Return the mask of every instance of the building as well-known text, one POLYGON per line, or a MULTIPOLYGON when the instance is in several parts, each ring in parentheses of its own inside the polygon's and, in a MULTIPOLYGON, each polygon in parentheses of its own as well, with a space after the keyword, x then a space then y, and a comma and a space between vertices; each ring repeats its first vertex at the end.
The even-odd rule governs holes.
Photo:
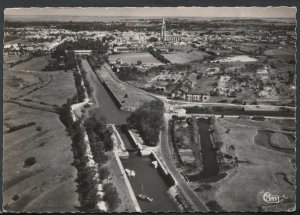
POLYGON ((193 73, 190 74, 187 78, 182 81, 182 84, 190 88, 193 88, 194 86, 197 82, 197 74, 193 72, 193 73))
POLYGON ((162 42, 166 41, 166 27, 164 17, 163 20, 161 30, 161 41, 164 41, 162 42))
POLYGON ((174 99, 181 99, 186 101, 197 102, 208 102, 210 99, 210 95, 205 93, 202 93, 188 92, 188 88, 184 86, 179 87, 181 88, 176 89, 171 92, 171 98, 174 99))
POLYGON ((166 37, 165 41, 172 42, 180 42, 181 41, 181 37, 180 36, 172 35, 166 35, 166 37))
POLYGON ((174 89, 171 93, 172 100, 173 99, 184 99, 184 101, 186 97, 186 93, 190 90, 185 86, 181 86, 180 88, 176 89, 174 89))
POLYGON ((116 53, 129 53, 130 51, 130 49, 128 47, 124 46, 117 46, 119 47, 114 47, 113 52, 116 53))
POLYGON ((210 97, 208 94, 198 93, 186 93, 183 98, 184 100, 189 101, 204 102, 205 102, 209 101, 210 97))
POLYGON ((75 55, 91 55, 92 51, 93 50, 74 50, 75 55))
POLYGON ((162 42, 177 42, 181 41, 181 37, 180 36, 172 35, 167 35, 166 28, 166 26, 164 18, 163 19, 161 30, 161 38, 160 38, 162 42))

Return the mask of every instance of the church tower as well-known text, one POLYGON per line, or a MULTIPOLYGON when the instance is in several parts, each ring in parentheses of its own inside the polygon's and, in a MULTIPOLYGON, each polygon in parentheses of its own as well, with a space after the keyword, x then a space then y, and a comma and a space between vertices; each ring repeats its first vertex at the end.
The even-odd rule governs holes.
POLYGON ((163 20, 161 30, 161 41, 166 41, 166 27, 164 17, 163 20))

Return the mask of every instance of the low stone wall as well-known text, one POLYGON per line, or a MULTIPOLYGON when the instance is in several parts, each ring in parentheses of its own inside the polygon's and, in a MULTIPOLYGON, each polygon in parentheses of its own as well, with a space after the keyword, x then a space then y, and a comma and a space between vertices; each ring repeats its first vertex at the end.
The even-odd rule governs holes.
POLYGON ((166 180, 169 185, 169 186, 173 186, 177 184, 174 178, 170 173, 163 165, 159 159, 155 152, 151 152, 150 157, 153 160, 158 162, 158 169, 162 175, 165 180, 166 180))
POLYGON ((97 72, 97 71, 92 70, 95 72, 95 73, 98 79, 103 85, 104 87, 108 92, 119 109, 120 108, 122 110, 130 112, 132 112, 136 110, 136 107, 132 106, 133 107, 129 106, 126 106, 122 105, 122 104, 117 97, 114 92, 110 89, 109 85, 105 82, 105 80, 100 77, 97 72))
POLYGON ((150 149, 144 149, 143 145, 137 140, 132 131, 131 131, 126 127, 125 126, 124 130, 126 134, 127 135, 128 135, 130 141, 134 143, 134 144, 138 149, 141 156, 149 156, 152 152, 152 150, 150 149))
POLYGON ((106 83, 105 81, 102 81, 102 83, 105 89, 108 91, 109 95, 110 95, 117 106, 118 108, 122 109, 122 105, 121 103, 110 88, 106 83))
POLYGON ((110 126, 112 130, 112 132, 115 136, 116 138, 116 142, 123 152, 126 152, 127 151, 124 143, 121 137, 120 136, 120 135, 114 124, 111 124, 110 126))

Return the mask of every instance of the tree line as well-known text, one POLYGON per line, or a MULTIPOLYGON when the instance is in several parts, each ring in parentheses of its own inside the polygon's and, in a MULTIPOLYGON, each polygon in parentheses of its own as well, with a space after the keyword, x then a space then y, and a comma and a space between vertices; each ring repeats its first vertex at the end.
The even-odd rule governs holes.
POLYGON ((161 50, 159 49, 154 49, 153 47, 149 47, 148 50, 151 55, 152 55, 161 62, 164 63, 170 63, 170 61, 163 56, 161 50))

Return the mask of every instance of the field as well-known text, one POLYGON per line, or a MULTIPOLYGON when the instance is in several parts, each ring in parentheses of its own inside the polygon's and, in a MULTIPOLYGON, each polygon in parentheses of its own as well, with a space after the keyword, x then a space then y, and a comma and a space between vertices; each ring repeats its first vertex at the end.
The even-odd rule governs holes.
POLYGON ((127 53, 112 55, 109 56, 109 61, 112 62, 116 62, 119 58, 124 63, 131 64, 135 64, 139 61, 140 61, 144 64, 160 64, 160 61, 159 61, 155 58, 149 53, 147 52, 143 52, 145 53, 127 53))
POLYGON ((281 49, 271 49, 264 51, 264 54, 268 56, 291 56, 295 55, 295 50, 291 49, 288 49, 285 48, 281 49))
POLYGON ((28 54, 20 56, 21 55, 9 55, 6 53, 4 53, 3 58, 4 62, 8 64, 13 64, 19 61, 24 61, 30 58, 30 55, 28 54))
MULTIPOLYGON (((52 211, 61 212, 78 211, 79 204, 76 184, 77 172, 76 168, 72 165, 73 159, 72 146, 72 142, 59 118, 55 111, 53 104, 60 106, 76 92, 72 72, 55 72, 51 73, 37 71, 31 72, 22 72, 15 70, 8 71, 4 70, 4 97, 6 100, 3 105, 3 125, 4 129, 3 142, 3 204, 5 210, 14 212, 21 211, 27 212, 42 211, 52 211)), ((20 64, 22 69, 30 70, 29 64, 20 64)), ((42 67, 35 66, 33 69, 41 69, 42 67)), ((41 58, 32 62, 41 62, 41 58)))
POLYGON ((71 164, 73 160, 73 155, 71 149, 71 139, 68 137, 64 127, 56 114, 43 111, 35 110, 13 104, 4 104, 4 122, 10 126, 14 126, 30 122, 36 123, 36 125, 32 126, 9 133, 4 134, 3 155, 3 177, 4 181, 3 188, 3 196, 4 208, 9 211, 56 211, 60 212, 67 211, 76 211, 76 206, 78 206, 75 180, 77 175, 76 169, 71 164), (37 160, 35 164, 29 167, 24 167, 24 162, 28 157, 33 157, 37 160), (42 131, 37 131, 40 125, 42 131))
POLYGON ((15 70, 36 71, 41 71, 46 67, 44 66, 48 65, 48 60, 51 59, 51 56, 44 56, 40 57, 36 57, 30 60, 17 65, 13 67, 15 70))
MULTIPOLYGON (((210 184, 210 190, 201 193, 225 211, 256 211, 269 205, 261 201, 262 193, 267 192, 274 194, 287 196, 287 199, 276 210, 282 210, 282 208, 293 208, 293 202, 295 202, 295 154, 286 153, 271 149, 257 144, 255 140, 260 128, 278 130, 282 129, 280 125, 268 122, 261 122, 238 119, 217 119, 218 131, 220 132, 222 141, 221 152, 231 156, 232 158, 236 157, 237 163, 237 167, 228 171, 228 175, 225 179, 215 183, 210 184)), ((231 159, 227 159, 228 162, 233 162, 231 159)))
POLYGON ((60 106, 65 103, 67 99, 72 97, 76 92, 75 86, 74 79, 73 75, 71 71, 67 72, 61 71, 57 71, 53 72, 45 72, 43 73, 51 76, 51 82, 46 86, 24 97, 24 99, 37 100, 41 102, 44 102, 52 105, 56 105, 60 106), (64 90, 62 92, 61 88, 63 86, 64 90))
POLYGON ((31 88, 28 86, 32 86, 40 84, 40 81, 38 77, 31 74, 32 73, 16 72, 9 72, 5 69, 4 68, 3 79, 4 86, 3 89, 3 96, 4 100, 5 100, 11 97, 16 96, 22 95, 26 89, 27 88, 31 88))
POLYGON ((172 63, 176 63, 180 64, 187 63, 193 61, 201 60, 205 57, 209 56, 208 54, 198 51, 187 52, 183 52, 175 51, 174 53, 164 54, 162 55, 172 63))

